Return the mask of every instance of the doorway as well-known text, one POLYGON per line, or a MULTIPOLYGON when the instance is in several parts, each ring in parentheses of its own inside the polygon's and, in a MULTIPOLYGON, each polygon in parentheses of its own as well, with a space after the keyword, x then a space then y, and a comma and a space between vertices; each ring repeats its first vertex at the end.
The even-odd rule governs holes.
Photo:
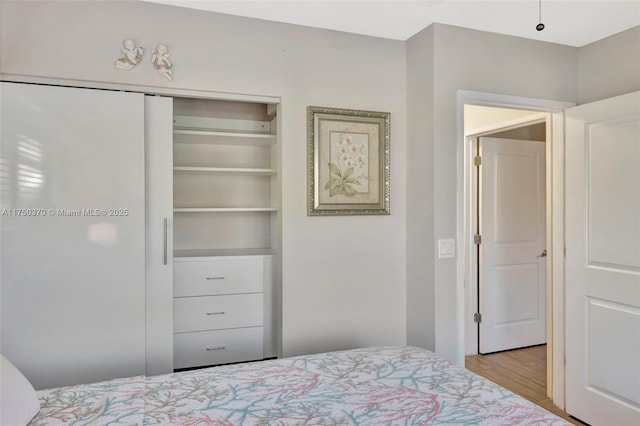
MULTIPOLYGON (((617 273, 626 263, 599 260, 617 255, 629 256, 629 245, 637 249, 637 239, 633 239, 633 210, 628 206, 636 206, 625 194, 636 194, 632 182, 637 181, 637 149, 639 92, 569 108, 565 113, 566 123, 561 114, 551 109, 553 138, 547 152, 552 153, 547 170, 552 190, 550 254, 553 260, 549 294, 553 295, 552 309, 553 313, 550 333, 553 359, 547 365, 552 367, 552 401, 559 407, 569 409, 571 413, 595 424, 610 421, 621 424, 635 424, 638 417, 637 405, 619 391, 633 392, 637 369, 631 366, 636 359, 629 344, 638 328, 630 324, 637 313, 628 290, 625 296, 614 295, 614 285, 633 283, 637 288, 637 273, 621 272, 619 281, 608 278, 597 280, 608 294, 588 294, 595 286, 587 287, 587 279, 571 279, 570 274, 590 268, 589 273, 617 273), (624 212, 624 217, 611 213, 595 217, 598 208, 607 212, 624 212), (565 299, 567 328, 575 332, 564 335, 565 299), (606 309, 614 312, 608 321, 602 318, 606 309), (568 241, 572 240, 571 250, 564 249, 565 233, 568 241), (588 234, 584 232, 587 217, 591 220, 588 234), (618 197, 615 204, 611 200, 612 193, 618 197), (573 220, 564 223, 565 214, 573 220), (622 145, 628 149, 625 153, 620 152, 622 145), (588 300, 592 307, 579 301, 588 300), (584 312, 591 307, 590 317, 584 312), (565 370, 565 345, 567 366, 565 370), (590 367, 584 367, 587 359, 590 367), (589 154, 590 162, 584 161, 589 154), (589 181, 584 177, 588 171, 589 181), (589 242, 589 250, 584 249, 589 242)), ((459 174, 459 185, 464 188, 464 219, 469 218, 470 193, 469 170, 466 166, 459 174)), ((466 99, 489 101, 505 99, 504 96, 470 92, 458 93, 460 117, 466 99)), ((461 144, 459 163, 469 167, 468 145, 461 144)), ((529 106, 531 101, 506 96, 506 105, 529 106)), ((468 270, 460 268, 472 257, 467 249, 458 270, 463 271, 465 280, 469 278, 468 270)), ((468 221, 459 221, 459 230, 468 230, 468 221)), ((464 140, 462 129, 463 120, 458 120, 460 140, 464 140)), ((508 351, 484 356, 490 358, 512 353, 508 351)), ((519 373, 524 369, 519 362, 514 370, 519 373)), ((468 287, 468 282, 463 280, 458 289, 468 287)), ((468 232, 459 234, 466 239, 472 234, 468 232)), ((469 360, 468 368, 474 370, 473 361, 469 360)), ((543 101, 551 107, 554 101, 543 101)))
MULTIPOLYGON (((551 232, 547 229, 546 190, 547 185, 546 160, 546 143, 549 136, 550 114, 532 110, 503 108, 478 105, 464 105, 465 140, 468 163, 471 167, 469 220, 471 235, 466 236, 470 246, 471 268, 468 272, 469 284, 466 288, 466 355, 482 354, 510 350, 508 358, 522 365, 531 364, 529 351, 511 349, 540 345, 533 351, 544 354, 544 358, 535 360, 538 367, 528 371, 550 396, 551 372, 547 367, 547 335, 551 333, 547 325, 547 309, 546 236, 551 232)), ((509 376, 508 365, 497 364, 495 368, 509 376)))
POLYGON ((545 158, 548 114, 541 114, 537 111, 473 105, 464 105, 465 120, 466 150, 470 167, 470 206, 468 213, 470 235, 466 236, 470 249, 469 284, 466 288, 466 346, 465 355, 487 353, 546 343, 546 230, 546 191, 545 158))
MULTIPOLYGON (((536 112, 545 118, 547 138, 546 149, 547 165, 546 172, 547 194, 547 245, 549 254, 547 260, 547 304, 549 308, 547 312, 547 393, 556 405, 562 408, 565 404, 564 393, 564 325, 562 320, 552 321, 564 318, 564 260, 563 256, 564 236, 564 141, 563 137, 564 131, 563 110, 576 104, 568 102, 471 91, 459 90, 457 94, 458 127, 458 199, 457 242, 463 254, 457 260, 457 303, 459 315, 459 347, 464 349, 459 352, 459 364, 464 365, 464 355, 477 353, 477 327, 473 321, 473 309, 469 309, 470 294, 477 296, 472 276, 477 273, 475 247, 471 244, 473 232, 471 213, 473 207, 472 192, 472 158, 469 152, 471 148, 465 137, 465 105, 484 106, 536 112)), ((519 124, 516 116, 510 124, 519 124)))

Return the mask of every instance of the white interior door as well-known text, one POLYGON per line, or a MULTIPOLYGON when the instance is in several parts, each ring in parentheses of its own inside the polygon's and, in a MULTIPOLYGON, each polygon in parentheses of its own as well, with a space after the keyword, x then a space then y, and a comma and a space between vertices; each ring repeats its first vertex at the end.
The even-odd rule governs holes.
POLYGON ((631 94, 567 109, 565 113, 566 129, 566 331, 566 411, 592 425, 640 425, 640 91, 631 94))
POLYGON ((3 354, 19 368, 37 389, 145 374, 145 231, 144 96, 140 94, 1 82, 1 156, 0 160, 1 228, 1 345, 3 354))
POLYGON ((504 139, 483 137, 479 139, 482 162, 480 170, 479 222, 482 239, 480 246, 480 289, 479 296, 481 319, 479 330, 479 340, 480 354, 546 343, 546 229, 545 142, 504 139))

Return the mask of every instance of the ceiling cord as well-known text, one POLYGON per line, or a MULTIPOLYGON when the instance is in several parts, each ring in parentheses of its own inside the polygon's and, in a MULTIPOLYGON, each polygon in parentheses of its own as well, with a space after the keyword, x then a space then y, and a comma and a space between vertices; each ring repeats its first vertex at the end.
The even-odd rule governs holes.
POLYGON ((541 0, 539 0, 539 22, 536 26, 536 30, 539 31, 540 31, 544 30, 545 26, 542 22, 541 15, 541 0))

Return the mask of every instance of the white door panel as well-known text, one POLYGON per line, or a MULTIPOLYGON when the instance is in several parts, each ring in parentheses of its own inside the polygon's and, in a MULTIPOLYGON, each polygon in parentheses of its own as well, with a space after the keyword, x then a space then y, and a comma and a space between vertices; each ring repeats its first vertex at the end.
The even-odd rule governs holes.
POLYGON ((37 389, 141 374, 145 373, 145 299, 144 108, 142 95, 104 91, 8 83, 2 83, 1 128, 1 271, 1 351, 21 370, 37 389))
POLYGON ((640 424, 640 92, 630 94, 569 109, 565 112, 566 124, 566 355, 566 408, 569 413, 593 425, 617 425, 640 424))
POLYGON ((146 229, 147 233, 146 262, 147 271, 146 340, 147 354, 146 375, 154 375, 169 373, 173 371, 173 227, 173 98, 146 95, 145 99, 146 197, 146 229))
POLYGON ((640 216, 640 147, 638 129, 638 117, 624 117, 620 119, 590 124, 587 145, 587 199, 589 263, 640 271, 640 221, 636 219, 640 216))
POLYGON ((488 138, 482 137, 480 141, 482 160, 480 183, 480 231, 482 238, 480 257, 480 311, 482 315, 480 326, 480 353, 486 353, 546 343, 546 258, 538 257, 545 248, 546 231, 545 224, 545 146, 544 142, 488 138))

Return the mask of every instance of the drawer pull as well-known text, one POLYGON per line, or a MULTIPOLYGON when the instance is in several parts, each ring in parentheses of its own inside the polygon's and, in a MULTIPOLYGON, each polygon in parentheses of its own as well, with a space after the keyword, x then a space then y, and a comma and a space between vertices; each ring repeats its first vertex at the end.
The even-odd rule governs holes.
POLYGON ((223 276, 214 276, 212 277, 206 277, 206 280, 222 280, 226 278, 223 276))
POLYGON ((213 351, 222 350, 226 349, 226 346, 218 346, 216 347, 206 347, 206 351, 213 351))
POLYGON ((217 312, 208 312, 205 314, 209 316, 216 315, 222 315, 226 313, 223 311, 219 311, 217 312))

